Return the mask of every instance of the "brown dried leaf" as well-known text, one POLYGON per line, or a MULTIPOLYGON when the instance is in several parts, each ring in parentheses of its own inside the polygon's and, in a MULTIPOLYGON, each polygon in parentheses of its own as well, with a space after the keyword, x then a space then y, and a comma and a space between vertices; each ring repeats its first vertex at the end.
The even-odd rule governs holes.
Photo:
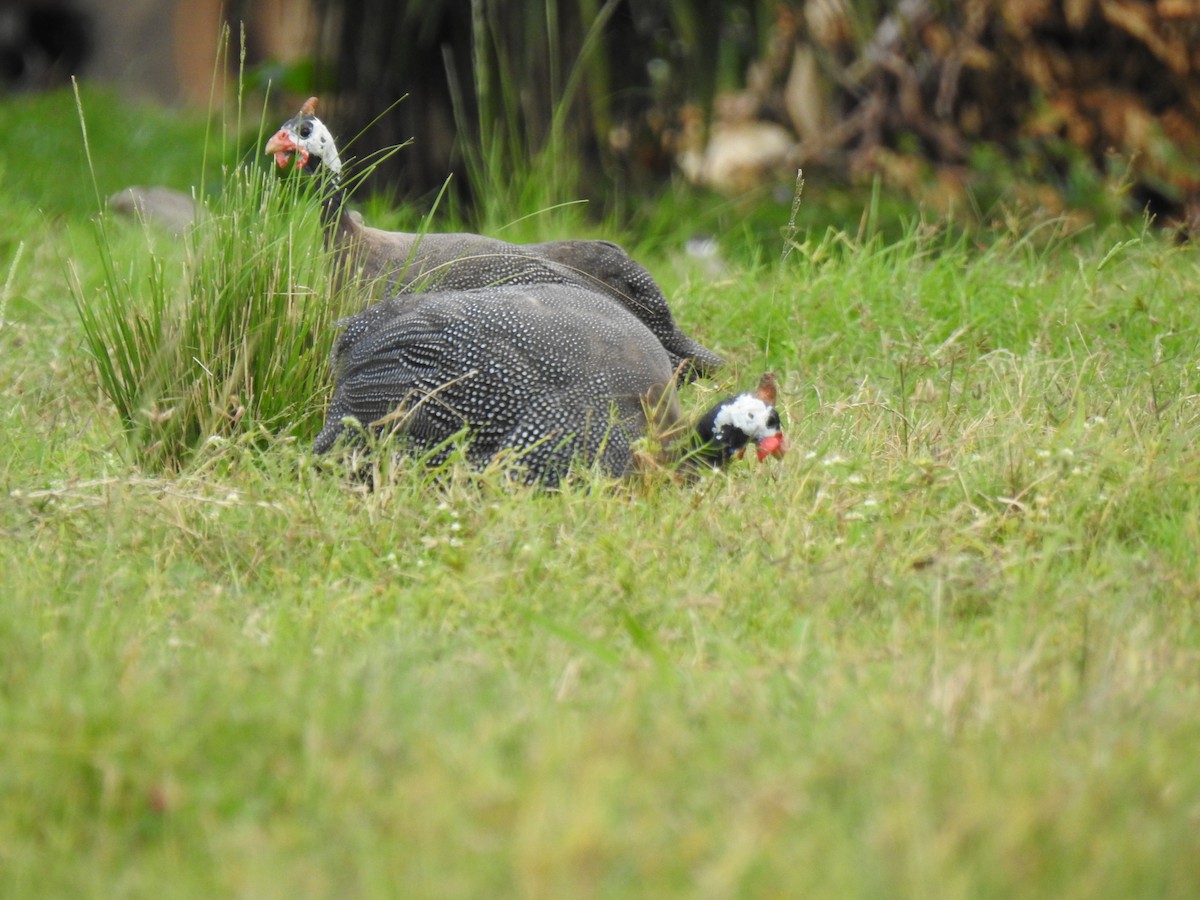
POLYGON ((1049 0, 1009 0, 997 4, 1002 18, 1009 31, 1020 40, 1026 40, 1030 38, 1034 29, 1052 20, 1054 16, 1054 4, 1049 0))
POLYGON ((783 90, 784 105, 794 129, 803 141, 813 139, 827 132, 833 116, 829 101, 830 87, 819 67, 814 49, 806 44, 797 45, 788 79, 783 90))
POLYGON ((1094 0, 1064 0, 1064 17, 1069 27, 1074 30, 1081 30, 1088 22, 1092 15, 1094 7, 1094 0))
POLYGON ((1188 44, 1179 37, 1160 33, 1158 27, 1162 23, 1155 16, 1155 9, 1142 2, 1128 2, 1124 0, 1101 0, 1101 10, 1108 23, 1120 28, 1147 47, 1154 55, 1164 62, 1177 74, 1186 74, 1190 68, 1188 44))
POLYGON ((1200 0, 1158 0, 1156 7, 1159 16, 1165 19, 1177 19, 1200 18, 1200 0))
POLYGON ((804 17, 810 34, 817 44, 828 49, 834 49, 851 44, 854 37, 852 24, 845 0, 808 0, 804 8, 804 17))

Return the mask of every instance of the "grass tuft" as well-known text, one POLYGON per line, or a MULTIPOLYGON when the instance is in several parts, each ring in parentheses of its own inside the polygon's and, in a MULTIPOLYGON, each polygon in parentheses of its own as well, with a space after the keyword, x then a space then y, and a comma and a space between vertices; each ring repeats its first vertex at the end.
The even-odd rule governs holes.
POLYGON ((104 392, 114 405, 135 461, 153 471, 178 471, 205 442, 258 434, 309 437, 317 430, 335 324, 349 303, 332 274, 329 256, 322 248, 318 206, 306 178, 279 178, 266 166, 242 162, 229 168, 223 190, 215 198, 200 198, 198 218, 179 243, 170 241, 151 224, 140 226, 143 241, 132 257, 118 258, 111 237, 113 230, 132 228, 102 212, 95 223, 95 239, 103 274, 99 289, 89 294, 78 276, 72 278, 73 294, 86 345, 104 392))

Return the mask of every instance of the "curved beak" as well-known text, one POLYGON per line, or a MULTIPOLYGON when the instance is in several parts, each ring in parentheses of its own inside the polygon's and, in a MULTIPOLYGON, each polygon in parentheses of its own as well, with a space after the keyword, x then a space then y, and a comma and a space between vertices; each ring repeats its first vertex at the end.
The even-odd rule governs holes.
POLYGON ((784 455, 786 451, 786 441, 782 433, 782 431, 773 435, 763 438, 757 442, 757 453, 760 462, 763 462, 769 455, 781 459, 784 455))
POLYGON ((291 133, 286 129, 281 129, 268 140, 263 151, 268 154, 274 154, 276 164, 281 168, 286 167, 293 153, 297 155, 299 165, 303 166, 307 161, 307 154, 296 143, 291 133))

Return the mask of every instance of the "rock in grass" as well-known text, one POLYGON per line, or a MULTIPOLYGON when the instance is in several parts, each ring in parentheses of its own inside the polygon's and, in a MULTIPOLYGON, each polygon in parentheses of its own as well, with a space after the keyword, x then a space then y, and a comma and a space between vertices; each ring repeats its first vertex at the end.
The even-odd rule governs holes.
POLYGON ((109 208, 119 214, 154 224, 175 234, 184 234, 201 214, 200 207, 191 196, 181 191, 165 187, 151 187, 131 186, 112 195, 108 201, 109 208))

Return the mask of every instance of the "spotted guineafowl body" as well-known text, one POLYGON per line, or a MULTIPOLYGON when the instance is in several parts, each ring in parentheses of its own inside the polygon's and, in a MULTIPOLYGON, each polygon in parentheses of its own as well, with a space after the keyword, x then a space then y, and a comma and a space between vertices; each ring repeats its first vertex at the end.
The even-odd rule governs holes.
POLYGON ((600 294, 573 285, 534 284, 441 291, 386 300, 349 320, 334 349, 335 390, 323 429, 313 445, 317 453, 329 451, 346 429, 347 416, 376 431, 394 430, 414 452, 430 451, 464 431, 470 436, 465 456, 479 466, 508 451, 516 455, 527 481, 556 484, 573 461, 596 465, 614 477, 628 472, 632 464, 632 443, 646 431, 647 408, 658 408, 669 423, 679 415, 673 394, 668 393, 674 369, 660 341, 638 318, 600 294))
POLYGON ((372 230, 358 224, 358 233, 346 235, 348 245, 357 248, 355 258, 364 260, 363 272, 381 273, 403 294, 436 290, 461 290, 513 284, 552 284, 575 285, 597 291, 624 307, 655 335, 669 355, 674 369, 684 365, 686 375, 710 373, 724 363, 722 359, 679 329, 666 298, 651 275, 617 244, 599 240, 569 240, 531 244, 514 244, 471 233, 442 233, 403 236, 408 240, 399 240, 398 233, 387 233, 392 239, 381 245, 363 239, 372 230))

